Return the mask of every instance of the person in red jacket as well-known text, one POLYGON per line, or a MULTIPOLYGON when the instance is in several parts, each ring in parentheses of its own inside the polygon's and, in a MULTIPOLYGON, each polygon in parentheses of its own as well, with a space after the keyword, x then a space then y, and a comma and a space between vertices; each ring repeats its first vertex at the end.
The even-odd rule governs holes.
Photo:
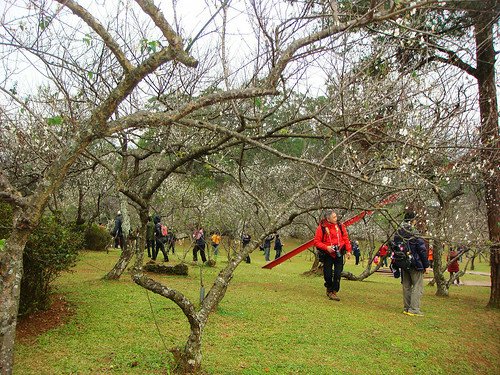
POLYGON ((332 210, 324 210, 321 221, 316 230, 314 240, 314 244, 319 251, 319 259, 323 264, 324 284, 326 288, 326 293, 329 298, 333 300, 339 301, 340 299, 337 295, 340 289, 341 273, 343 269, 344 259, 344 255, 347 251, 347 257, 350 258, 351 246, 347 231, 344 225, 337 222, 337 214, 332 210))
MULTIPOLYGON (((457 251, 450 247, 450 251, 447 257, 447 263, 455 258, 457 258, 448 265, 447 269, 450 274, 450 280, 452 279, 454 274, 459 272, 458 253, 457 251)), ((456 284, 460 286, 460 281, 458 276, 456 279, 456 284)))
POLYGON ((388 265, 387 259, 388 251, 388 247, 387 243, 383 243, 379 249, 378 254, 380 258, 380 261, 384 263, 383 264, 386 268, 388 265))

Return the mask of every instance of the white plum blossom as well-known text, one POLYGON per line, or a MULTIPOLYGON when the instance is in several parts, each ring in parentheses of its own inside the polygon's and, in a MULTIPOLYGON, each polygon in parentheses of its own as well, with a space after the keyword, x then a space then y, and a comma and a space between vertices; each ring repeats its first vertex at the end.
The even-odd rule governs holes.
POLYGON ((391 180, 388 176, 384 176, 382 180, 382 184, 384 185, 388 185, 391 181, 391 180))
POLYGON ((400 129, 399 132, 400 135, 403 136, 407 136, 408 134, 408 130, 406 129, 400 129))
POLYGON ((407 164, 407 165, 412 163, 413 161, 414 160, 410 157, 407 157, 401 160, 402 164, 407 164))

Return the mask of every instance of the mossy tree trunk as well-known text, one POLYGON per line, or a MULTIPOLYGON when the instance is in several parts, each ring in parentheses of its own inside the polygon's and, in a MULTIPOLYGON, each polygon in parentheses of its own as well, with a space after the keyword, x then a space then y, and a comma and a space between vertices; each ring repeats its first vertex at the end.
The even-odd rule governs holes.
POLYGON ((20 298, 21 281, 23 273, 23 251, 28 240, 30 230, 20 230, 16 228, 16 221, 14 221, 14 228, 4 247, 1 251, 0 258, 0 344, 0 374, 12 374, 13 368, 13 355, 17 320, 20 298))

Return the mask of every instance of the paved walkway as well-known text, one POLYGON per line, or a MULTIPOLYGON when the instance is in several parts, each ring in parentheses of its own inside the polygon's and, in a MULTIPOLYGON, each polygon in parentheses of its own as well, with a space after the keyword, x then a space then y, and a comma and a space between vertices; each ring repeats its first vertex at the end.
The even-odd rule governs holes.
POLYGON ((466 274, 478 275, 485 276, 492 276, 490 275, 492 274, 483 272, 471 271, 467 271, 466 274))
MULTIPOLYGON (((460 286, 474 286, 491 287, 491 279, 479 280, 467 280, 462 277, 460 286)), ((466 274, 477 275, 481 276, 490 277, 490 273, 473 271, 467 271, 466 274)), ((392 272, 387 268, 380 268, 376 273, 381 273, 387 276, 392 276, 392 272)), ((429 282, 434 278, 428 273, 424 277, 424 281, 429 282)), ((453 285, 450 287, 457 287, 457 285, 453 285)), ((429 271, 432 272, 432 270, 429 271)))

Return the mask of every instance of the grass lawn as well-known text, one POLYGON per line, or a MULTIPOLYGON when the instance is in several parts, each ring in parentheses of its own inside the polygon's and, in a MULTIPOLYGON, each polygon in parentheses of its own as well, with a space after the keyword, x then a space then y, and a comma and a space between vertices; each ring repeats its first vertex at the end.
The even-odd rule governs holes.
MULTIPOLYGON (((260 269, 264 262, 262 253, 252 253, 252 264, 240 264, 217 312, 212 315, 205 330, 203 342, 203 367, 210 374, 497 374, 500 367, 500 313, 485 308, 489 295, 489 288, 473 286, 453 287, 449 298, 434 297, 435 288, 426 286, 423 301, 424 317, 409 317, 402 314, 402 297, 400 281, 387 274, 377 273, 363 282, 342 281, 341 302, 327 300, 321 277, 307 277, 300 275, 311 267, 311 255, 306 251, 272 270, 260 269)), ((32 342, 18 342, 16 346, 14 374, 167 374, 171 347, 184 345, 189 331, 187 320, 173 302, 148 292, 131 282, 129 274, 124 274, 120 281, 104 281, 100 278, 113 266, 119 254, 116 249, 108 253, 84 252, 74 272, 65 274, 56 281, 57 289, 73 305, 74 313, 67 323, 45 333, 32 342)), ((199 301, 200 276, 199 267, 190 266, 189 276, 172 276, 156 277, 171 287, 178 289, 194 301, 199 301)), ((206 290, 218 272, 217 268, 202 268, 206 290)), ((358 273, 363 269, 351 260, 345 265, 347 270, 358 273)), ((464 282, 470 278, 488 280, 485 276, 465 275, 464 282)), ((476 264, 476 270, 489 271, 483 264, 476 264)), ((286 251, 293 245, 287 242, 286 251)))

